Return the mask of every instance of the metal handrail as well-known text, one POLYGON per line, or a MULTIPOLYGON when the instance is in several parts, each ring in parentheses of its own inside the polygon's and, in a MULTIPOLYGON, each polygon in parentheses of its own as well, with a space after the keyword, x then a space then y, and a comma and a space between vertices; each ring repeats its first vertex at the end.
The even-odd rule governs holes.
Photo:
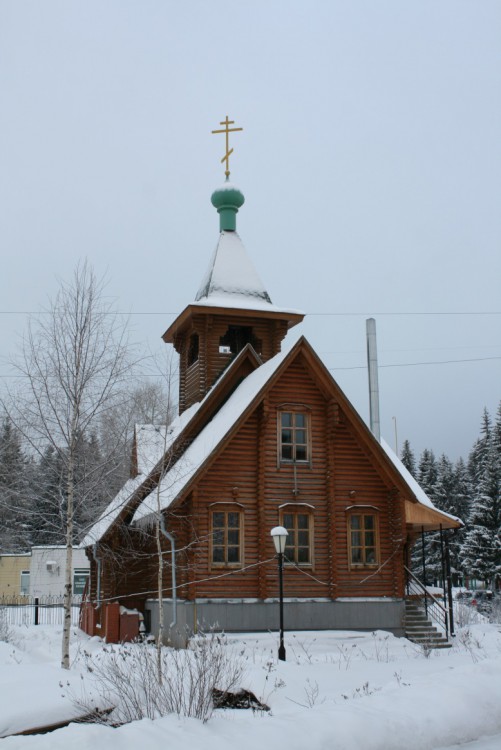
POLYGON ((407 576, 407 594, 411 595, 411 584, 413 584, 418 595, 424 600, 426 616, 431 617, 439 626, 444 628, 446 637, 448 638, 449 632, 449 620, 447 610, 441 602, 429 592, 427 588, 406 566, 404 566, 407 576))

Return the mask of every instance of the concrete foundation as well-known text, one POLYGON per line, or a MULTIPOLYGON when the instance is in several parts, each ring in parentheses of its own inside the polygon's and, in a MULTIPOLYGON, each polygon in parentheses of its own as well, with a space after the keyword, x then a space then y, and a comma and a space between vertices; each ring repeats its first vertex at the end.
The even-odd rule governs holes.
MULTIPOLYGON (((163 601, 165 642, 178 647, 184 646, 191 635, 199 631, 213 630, 231 632, 279 631, 279 600, 249 600, 245 599, 178 601, 176 624, 171 626, 174 619, 173 600, 167 599, 163 601)), ((284 600, 284 623, 287 631, 315 630, 355 630, 362 631, 385 630, 399 636, 404 634, 403 621, 405 607, 403 599, 376 598, 329 600, 284 600)), ((158 600, 147 600, 146 607, 149 617, 151 634, 158 634, 158 600)))

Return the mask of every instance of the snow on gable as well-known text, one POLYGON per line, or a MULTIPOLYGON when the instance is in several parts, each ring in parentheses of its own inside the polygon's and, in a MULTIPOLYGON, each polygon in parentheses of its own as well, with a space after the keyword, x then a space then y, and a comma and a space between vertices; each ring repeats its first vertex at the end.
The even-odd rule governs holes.
POLYGON ((419 503, 453 520, 461 522, 461 519, 437 508, 419 484, 408 470, 385 440, 381 438, 381 445, 387 456, 391 461, 393 465, 407 484, 419 503))
POLYGON ((102 537, 114 522, 127 503, 134 492, 144 480, 144 475, 138 475, 136 478, 128 480, 107 507, 98 520, 92 527, 82 541, 79 546, 83 548, 96 544, 102 537))
POLYGON ((133 521, 139 522, 156 513, 160 504, 160 510, 166 509, 180 494, 208 458, 229 432, 244 412, 289 354, 285 349, 246 377, 229 399, 186 450, 183 455, 165 475, 157 488, 141 503, 134 516, 133 521))
POLYGON ((135 429, 137 460, 137 470, 139 474, 146 474, 151 470, 161 457, 166 445, 168 428, 164 425, 142 424, 137 424, 135 429))
POLYGON ((138 476, 133 479, 129 479, 117 494, 85 537, 79 546, 83 547, 90 546, 98 542, 113 524, 134 493, 141 485, 147 477, 149 473, 161 459, 164 451, 168 449, 181 433, 200 407, 201 403, 195 403, 172 421, 168 427, 163 426, 145 425, 136 426, 136 432, 138 455, 138 476))

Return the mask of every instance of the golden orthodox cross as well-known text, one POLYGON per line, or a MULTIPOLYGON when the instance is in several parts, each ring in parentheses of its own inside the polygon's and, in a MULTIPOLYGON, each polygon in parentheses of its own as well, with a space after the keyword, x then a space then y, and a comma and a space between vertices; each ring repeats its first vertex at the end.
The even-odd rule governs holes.
POLYGON ((224 129, 217 130, 213 130, 212 133, 213 134, 225 133, 226 141, 226 152, 225 156, 221 159, 221 163, 226 162, 226 166, 225 175, 228 178, 230 174, 229 165, 229 157, 233 152, 233 148, 229 149, 229 133, 244 130, 241 127, 231 128, 229 126, 234 124, 234 121, 230 121, 227 115, 225 121, 220 122, 220 126, 221 125, 225 126, 224 129))

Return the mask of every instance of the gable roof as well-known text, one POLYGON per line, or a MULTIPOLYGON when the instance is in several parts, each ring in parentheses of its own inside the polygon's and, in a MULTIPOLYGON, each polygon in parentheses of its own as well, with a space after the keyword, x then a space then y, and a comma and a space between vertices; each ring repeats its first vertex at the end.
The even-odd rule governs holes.
POLYGON ((243 373, 248 374, 248 370, 259 368, 261 360, 251 346, 247 345, 231 362, 219 380, 208 392, 201 402, 196 402, 173 420, 168 426, 159 428, 152 425, 136 425, 134 446, 137 476, 129 480, 125 484, 84 537, 79 546, 84 547, 90 546, 102 539, 119 517, 134 501, 143 488, 147 486, 153 476, 161 472, 164 464, 164 456, 174 449, 178 442, 186 443, 203 428, 218 406, 239 383, 243 373))
POLYGON ((135 429, 136 445, 136 469, 138 473, 136 477, 129 479, 109 504, 84 537, 79 546, 84 547, 90 546, 98 542, 115 522, 121 513, 127 506, 137 491, 156 467, 166 451, 171 447, 193 417, 201 404, 197 402, 173 420, 168 427, 163 426, 154 438, 152 433, 156 432, 154 425, 142 425, 135 429), (145 427, 145 435, 140 434, 145 427))
POLYGON ((134 430, 134 436, 135 466, 137 474, 145 474, 149 472, 157 462, 165 450, 168 432, 168 427, 165 425, 143 424, 136 424, 134 430))
POLYGON ((244 380, 198 436, 188 447, 179 461, 165 474, 158 487, 147 496, 136 511, 133 520, 140 521, 158 510, 158 500, 160 500, 160 510, 166 510, 178 496, 185 492, 197 474, 203 470, 205 464, 215 451, 236 427, 259 395, 292 353, 282 351, 249 375, 244 380))
MULTIPOLYGON (((372 455, 387 477, 403 495, 403 499, 407 502, 427 509, 427 529, 434 523, 437 529, 442 522, 444 528, 455 528, 461 525, 459 519, 438 510, 385 442, 378 442, 305 338, 301 336, 290 350, 284 350, 265 363, 257 366, 258 359, 249 344, 236 358, 201 402, 194 405, 174 421, 167 437, 167 450, 147 476, 142 474, 127 483, 83 541, 82 546, 93 544, 104 536, 128 506, 133 514, 133 521, 141 523, 158 511, 158 502, 164 511, 178 499, 184 497, 194 483, 260 401, 264 390, 270 387, 280 374, 300 353, 315 375, 317 382, 326 395, 334 397, 347 417, 359 440, 372 455), (251 352, 255 358, 256 368, 236 386, 235 375, 245 360, 252 361, 251 352), (180 457, 173 460, 169 452, 176 443, 180 449, 180 457), (154 478, 154 473, 159 477, 165 465, 169 467, 159 482, 154 478), (234 382, 233 390, 228 390, 228 382, 234 382), (198 421, 200 428, 194 429, 198 421)), ((411 522, 421 524, 421 518, 415 509, 411 522)))

